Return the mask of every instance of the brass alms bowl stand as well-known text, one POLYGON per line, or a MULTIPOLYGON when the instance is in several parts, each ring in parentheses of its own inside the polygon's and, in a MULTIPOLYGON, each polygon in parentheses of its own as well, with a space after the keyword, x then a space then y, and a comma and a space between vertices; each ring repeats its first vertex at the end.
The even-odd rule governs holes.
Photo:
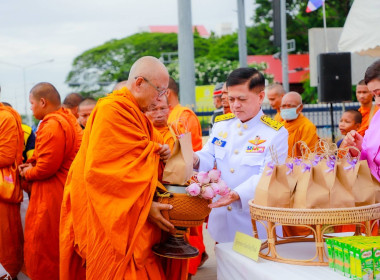
POLYGON ((259 256, 265 259, 284 263, 311 266, 328 266, 328 256, 324 247, 324 240, 328 235, 328 231, 335 226, 342 225, 356 225, 356 230, 355 235, 361 235, 361 227, 364 227, 366 236, 371 236, 372 230, 376 223, 374 221, 380 220, 380 203, 366 206, 348 208, 314 209, 304 209, 284 208, 268 207, 256 205, 253 200, 249 201, 253 230, 253 236, 259 239, 256 222, 260 223, 266 228, 267 234, 267 239, 262 244, 259 256), (316 253, 313 258, 304 260, 284 258, 279 255, 276 248, 278 245, 295 242, 315 242, 316 253), (289 237, 280 237, 276 235, 276 226, 302 226, 310 229, 312 237, 305 236, 289 237))
POLYGON ((175 234, 170 234, 168 238, 165 242, 154 245, 152 249, 154 253, 160 256, 168 258, 183 259, 193 258, 199 255, 198 249, 192 246, 185 241, 185 235, 190 227, 195 227, 203 224, 204 220, 209 214, 211 210, 208 205, 212 201, 197 197, 187 195, 185 191, 185 186, 169 186, 164 186, 168 189, 166 193, 158 194, 158 202, 172 205, 173 209, 166 211, 162 211, 163 216, 175 226, 176 232, 175 234))

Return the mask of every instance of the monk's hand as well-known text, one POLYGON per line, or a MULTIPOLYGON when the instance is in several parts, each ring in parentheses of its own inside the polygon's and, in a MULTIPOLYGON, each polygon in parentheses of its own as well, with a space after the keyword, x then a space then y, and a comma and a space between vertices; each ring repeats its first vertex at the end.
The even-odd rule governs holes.
POLYGON ((164 163, 165 162, 170 158, 171 152, 171 151, 168 145, 167 144, 161 145, 160 143, 160 151, 159 149, 158 153, 160 156, 160 161, 161 159, 164 163))
POLYGON ((235 191, 231 190, 227 195, 223 196, 215 202, 208 205, 209 208, 217 208, 229 205, 230 204, 235 201, 239 200, 240 198, 239 194, 235 191))
POLYGON ((25 172, 33 167, 34 166, 30 163, 24 163, 26 164, 22 164, 18 166, 19 172, 21 177, 25 177, 25 172))
POLYGON ((175 230, 174 226, 167 220, 162 216, 161 211, 164 210, 169 210, 173 208, 173 206, 169 204, 164 204, 157 202, 153 201, 149 212, 149 217, 148 217, 151 222, 154 223, 161 229, 168 232, 174 232, 175 230))
POLYGON ((198 155, 195 153, 193 153, 193 167, 194 169, 198 169, 199 168, 199 164, 200 160, 198 155))

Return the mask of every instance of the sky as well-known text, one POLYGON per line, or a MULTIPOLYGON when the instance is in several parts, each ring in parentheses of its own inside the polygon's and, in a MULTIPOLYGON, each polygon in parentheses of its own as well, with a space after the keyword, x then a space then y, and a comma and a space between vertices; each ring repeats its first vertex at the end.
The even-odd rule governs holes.
MULTIPOLYGON (((71 90, 65 83, 66 77, 70 70, 74 58, 89 49, 102 44, 112 39, 120 39, 138 32, 141 27, 152 25, 177 25, 178 17, 177 0, 109 0, 105 1, 95 0, 32 0, 0 0, 0 84, 1 88, 0 101, 10 102, 22 115, 27 110, 30 115, 29 103, 26 103, 30 89, 38 82, 51 82, 64 98, 71 90)), ((231 23, 234 31, 237 27, 237 0, 192 0, 192 25, 204 25, 208 31, 216 30, 221 23, 231 23)), ((245 16, 247 25, 252 25, 252 18, 254 11, 254 0, 245 0, 245 16)))

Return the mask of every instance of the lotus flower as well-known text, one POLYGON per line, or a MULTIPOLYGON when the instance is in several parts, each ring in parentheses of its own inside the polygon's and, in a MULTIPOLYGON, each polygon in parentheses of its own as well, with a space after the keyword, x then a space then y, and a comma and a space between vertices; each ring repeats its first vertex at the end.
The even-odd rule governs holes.
POLYGON ((190 184, 187 188, 186 186, 186 192, 191 196, 198 196, 200 194, 201 188, 199 183, 194 183, 190 184))
POLYGON ((218 183, 219 189, 219 195, 223 196, 229 193, 230 190, 229 189, 226 183, 222 180, 221 179, 218 183))
POLYGON ((203 187, 202 190, 201 196, 205 199, 212 199, 215 195, 214 191, 213 191, 212 187, 203 187))
POLYGON ((213 190, 215 195, 219 194, 220 192, 220 188, 218 183, 211 183, 210 186, 213 190))
POLYGON ((213 169, 208 172, 209 179, 210 177, 211 182, 215 182, 214 183, 219 181, 221 175, 221 171, 216 169, 213 169))
POLYGON ((207 172, 202 171, 197 174, 197 178, 198 182, 202 185, 204 184, 208 184, 210 182, 210 178, 207 172))

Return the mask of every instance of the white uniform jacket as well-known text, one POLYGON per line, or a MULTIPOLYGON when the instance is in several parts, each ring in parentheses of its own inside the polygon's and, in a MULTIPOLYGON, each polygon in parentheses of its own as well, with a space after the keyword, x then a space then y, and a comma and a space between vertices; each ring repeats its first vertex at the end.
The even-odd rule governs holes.
MULTIPOLYGON (((267 163, 272 161, 271 155, 269 147, 273 146, 277 153, 278 159, 280 164, 284 163, 288 153, 288 132, 281 124, 271 119, 263 114, 261 109, 256 116, 243 124, 237 117, 221 121, 215 123, 208 141, 201 151, 196 152, 200 159, 199 171, 210 171, 214 166, 214 161, 221 172, 221 178, 226 182, 228 186, 239 194, 241 200, 234 202, 229 206, 212 209, 209 217, 208 228, 209 232, 214 240, 218 242, 233 242, 236 231, 242 232, 251 236, 253 232, 250 215, 248 201, 254 197, 256 186, 267 163)), ((261 238, 264 228, 258 226, 259 236, 261 238)), ((221 197, 217 196, 214 200, 215 201, 221 197)))

